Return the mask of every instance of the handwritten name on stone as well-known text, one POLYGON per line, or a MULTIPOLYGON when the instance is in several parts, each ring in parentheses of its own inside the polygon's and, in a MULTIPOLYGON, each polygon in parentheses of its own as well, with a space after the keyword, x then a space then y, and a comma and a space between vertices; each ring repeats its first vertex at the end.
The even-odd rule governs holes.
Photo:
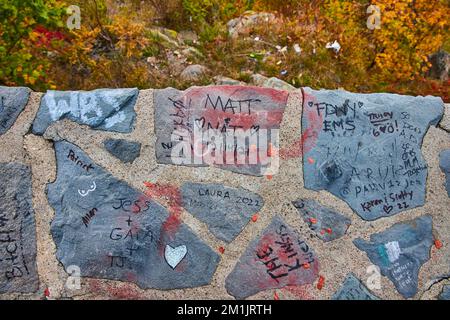
POLYGON ((139 93, 138 89, 101 89, 92 91, 48 91, 41 100, 40 108, 34 121, 32 130, 34 134, 42 135, 51 124, 59 120, 68 119, 83 125, 87 125, 94 129, 124 133, 130 133, 133 129, 135 121, 136 115, 134 108, 139 93))
POLYGON ((233 188, 224 186, 220 184, 185 183, 181 189, 183 206, 187 211, 206 224, 213 235, 222 240, 228 243, 234 240, 248 223, 251 217, 261 209, 264 203, 262 198, 258 195, 242 188, 233 188))
POLYGON ((290 286, 309 284, 313 283, 318 276, 319 268, 319 264, 316 256, 314 252, 306 242, 300 238, 294 230, 289 226, 278 216, 276 216, 262 234, 252 241, 226 280, 226 288, 228 293, 239 299, 243 299, 265 290, 290 286))
POLYGON ((349 273, 346 278, 341 288, 333 295, 332 300, 381 300, 377 296, 373 295, 367 288, 353 273, 349 273))
POLYGON ((369 242, 359 238, 353 241, 357 248, 366 252, 371 262, 379 266, 382 275, 387 276, 394 284, 400 294, 407 298, 411 298, 417 293, 418 279, 418 275, 420 268, 430 257, 430 250, 433 243, 432 226, 432 219, 430 215, 426 215, 416 219, 400 223, 397 223, 385 231, 371 235, 369 242))
POLYGON ((332 91, 324 90, 316 91, 306 87, 302 123, 303 131, 315 144, 307 143, 303 160, 303 169, 306 188, 314 190, 326 190, 347 202, 352 209, 365 220, 372 220, 388 216, 423 205, 425 200, 425 186, 427 175, 427 166, 421 152, 422 141, 430 124, 437 125, 443 114, 444 105, 441 99, 436 97, 415 97, 390 94, 355 94, 340 90, 332 91))
POLYGON ((279 90, 246 86, 210 86, 191 88, 183 92, 172 88, 155 91, 155 127, 157 137, 156 148, 156 155, 158 163, 167 164, 179 164, 199 167, 203 166, 212 165, 201 152, 197 150, 198 144, 213 145, 211 141, 194 141, 195 128, 201 132, 217 133, 218 138, 214 145, 214 152, 221 155, 214 159, 218 161, 213 164, 221 168, 251 175, 261 176, 262 167, 266 165, 261 154, 254 165, 249 159, 249 150, 263 150, 265 145, 276 139, 270 133, 270 129, 278 129, 281 123, 288 96, 287 92, 279 90), (248 142, 241 145, 233 138, 230 144, 226 139, 227 135, 234 137, 241 131, 254 135, 262 132, 267 129, 267 135, 259 138, 253 146, 248 142), (246 162, 236 165, 236 157, 244 157, 246 162), (187 144, 186 148, 179 147, 187 144), (233 160, 231 164, 229 157, 233 160), (200 157, 198 162, 196 157, 200 157))
POLYGON ((31 171, 29 167, 23 164, 17 163, 0 163, 0 266, 0 293, 11 293, 15 292, 26 293, 31 293, 36 291, 39 285, 39 281, 36 266, 36 241, 35 218, 32 206, 31 175, 31 171))
POLYGON ((324 206, 313 200, 305 199, 301 199, 293 202, 293 204, 297 209, 305 222, 314 233, 321 239, 326 242, 334 240, 343 236, 351 224, 351 219, 331 209, 324 206))
POLYGON ((0 86, 0 136, 7 132, 16 121, 18 117, 25 107, 28 101, 31 90, 29 88, 21 87, 8 87, 0 86))
POLYGON ((48 186, 48 196, 49 202, 56 212, 55 218, 51 226, 51 232, 57 247, 57 258, 66 267, 73 265, 80 266, 81 276, 133 282, 143 288, 171 289, 193 287, 209 284, 216 269, 220 258, 213 250, 202 241, 183 223, 167 237, 164 225, 170 222, 171 217, 165 208, 124 182, 115 178, 108 172, 95 163, 78 147, 65 141, 55 142, 57 161, 57 180, 48 186), (175 269, 168 265, 164 256, 164 248, 168 245, 173 249, 185 244, 189 245, 188 253, 175 269), (92 181, 96 181, 96 189, 83 196, 77 191, 90 185, 92 181), (68 157, 69 153, 77 158, 68 157), (88 164, 93 165, 86 171, 88 164))

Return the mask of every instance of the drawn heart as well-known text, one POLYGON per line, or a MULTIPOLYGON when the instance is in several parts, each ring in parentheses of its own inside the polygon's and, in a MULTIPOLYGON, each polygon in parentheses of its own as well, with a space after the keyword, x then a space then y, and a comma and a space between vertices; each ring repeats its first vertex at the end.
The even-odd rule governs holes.
POLYGON ((386 126, 380 126, 379 129, 381 132, 385 133, 386 131, 386 126))
POLYGON ((202 118, 198 119, 195 120, 195 123, 199 129, 202 129, 204 127, 206 120, 203 116, 202 118))
POLYGON ((383 208, 384 211, 388 214, 393 210, 393 206, 389 206, 385 205, 383 208))
POLYGON ((260 127, 258 124, 257 126, 253 125, 250 129, 250 131, 251 135, 256 134, 254 133, 259 132, 260 127))
POLYGON ((314 103, 313 101, 309 101, 308 103, 309 107, 311 107, 315 104, 314 103))
POLYGON ((179 246, 173 249, 170 245, 166 245, 165 252, 165 259, 166 261, 172 269, 175 269, 179 263, 183 260, 187 253, 187 247, 184 245, 179 246))

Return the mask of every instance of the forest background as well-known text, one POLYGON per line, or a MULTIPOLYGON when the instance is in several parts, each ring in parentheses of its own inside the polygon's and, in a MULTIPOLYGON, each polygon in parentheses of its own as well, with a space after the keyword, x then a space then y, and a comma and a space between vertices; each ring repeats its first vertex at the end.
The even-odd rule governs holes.
POLYGON ((0 85, 15 86, 27 86, 37 91, 50 89, 67 90, 89 90, 99 88, 137 87, 141 89, 172 87, 183 89, 193 85, 206 85, 229 78, 250 84, 255 76, 275 77, 295 87, 307 86, 330 89, 340 88, 356 92, 391 92, 416 95, 437 95, 449 103, 450 95, 448 73, 438 76, 433 71, 433 54, 439 53, 444 64, 448 64, 450 7, 450 0, 363 0, 349 1, 327 0, 146 0, 82 0, 78 1, 40 0, 0 0, 0 85))

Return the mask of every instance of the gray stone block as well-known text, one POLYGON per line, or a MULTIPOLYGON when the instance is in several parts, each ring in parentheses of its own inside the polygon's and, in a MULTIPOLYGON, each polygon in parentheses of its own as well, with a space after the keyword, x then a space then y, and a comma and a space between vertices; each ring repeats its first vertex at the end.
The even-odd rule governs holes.
POLYGON ((380 267, 381 274, 389 278, 394 284, 398 292, 406 298, 412 298, 417 292, 419 270, 422 265, 430 259, 430 250, 433 243, 432 226, 432 219, 430 215, 426 215, 416 219, 400 223, 397 223, 385 231, 371 235, 369 242, 359 238, 353 241, 357 248, 366 252, 371 262, 380 267))
POLYGON ((333 295, 332 300, 381 300, 377 296, 373 295, 367 288, 353 273, 349 273, 346 278, 341 288, 333 295))
POLYGON ((72 265, 79 266, 82 276, 133 282, 143 288, 169 289, 190 288, 209 284, 221 258, 185 225, 176 219, 162 206, 142 193, 131 187, 126 183, 115 178, 108 172, 95 163, 79 148, 65 141, 55 142, 57 161, 57 180, 48 186, 48 200, 57 213, 51 227, 51 232, 57 247, 57 259, 67 268, 72 265), (181 255, 183 246, 187 247, 185 254, 181 255))
POLYGON ((104 146, 107 151, 115 157, 125 163, 130 163, 134 162, 134 160, 140 156, 141 144, 137 142, 124 140, 125 139, 108 139, 104 141, 104 146))
POLYGON ((440 156, 440 166, 441 170, 445 173, 446 177, 446 182, 445 186, 447 191, 448 196, 450 197, 450 149, 449 149, 441 152, 439 158, 440 156))
POLYGON ((129 133, 133 131, 136 115, 134 108, 139 93, 139 89, 101 89, 92 91, 48 91, 43 97, 36 117, 34 121, 32 130, 34 134, 43 135, 47 128, 53 123, 59 120, 68 119, 83 125, 87 125, 94 129, 124 133, 129 133))
POLYGON ((21 87, 8 87, 0 86, 0 135, 2 135, 9 130, 25 107, 28 101, 31 90, 29 88, 21 87))
POLYGON ((39 285, 39 281, 36 264, 36 232, 35 217, 32 202, 31 177, 31 170, 28 166, 18 163, 0 163, 0 293, 31 293, 37 291, 39 285))
POLYGON ((329 91, 325 90, 316 91, 309 88, 304 88, 304 107, 302 120, 303 136, 303 168, 305 187, 314 190, 327 190, 345 201, 363 220, 372 220, 393 215, 423 205, 425 200, 425 187, 428 170, 421 151, 422 140, 430 125, 437 125, 443 114, 444 106, 443 101, 437 97, 415 97, 390 94, 355 94, 340 90, 329 91))
POLYGON ((230 171, 257 176, 265 175, 273 163, 268 151, 271 143, 273 148, 279 148, 277 135, 286 105, 288 97, 288 92, 273 89, 244 86, 209 86, 207 87, 193 87, 185 91, 181 91, 171 88, 155 90, 154 100, 155 106, 156 156, 158 163, 192 166, 197 167, 213 165, 230 171), (237 140, 238 136, 243 138, 241 143, 237 140), (255 160, 249 154, 258 156, 255 160))
POLYGON ((295 206, 305 222, 314 233, 321 239, 326 242, 337 239, 343 236, 351 224, 351 219, 329 208, 322 205, 314 200, 305 199, 301 199, 293 202, 294 207, 295 206))
POLYGON ((227 277, 225 285, 228 293, 239 299, 243 299, 265 290, 308 284, 313 283, 318 276, 319 268, 319 263, 315 254, 311 247, 303 240, 298 235, 295 231, 282 220, 279 216, 275 216, 271 223, 256 239, 251 242, 246 250, 237 263, 231 274, 227 277))
POLYGON ((183 207, 194 216, 206 224, 213 235, 222 240, 228 243, 232 241, 238 236, 249 221, 251 217, 261 209, 264 203, 262 198, 258 195, 242 188, 233 188, 218 184, 184 183, 181 190, 183 207))

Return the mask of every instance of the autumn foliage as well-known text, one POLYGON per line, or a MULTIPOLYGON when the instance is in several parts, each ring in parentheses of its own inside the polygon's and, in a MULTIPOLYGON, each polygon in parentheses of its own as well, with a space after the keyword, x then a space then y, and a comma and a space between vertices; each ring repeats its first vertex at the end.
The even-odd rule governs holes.
POLYGON ((449 29, 450 13, 449 2, 445 0, 358 0, 354 1, 332 0, 189 0, 143 1, 83 0, 67 2, 56 0, 9 0, 0 2, 0 85, 25 85, 37 90, 52 88, 65 89, 91 89, 101 87, 136 87, 143 88, 173 86, 182 88, 192 84, 180 81, 173 62, 175 58, 186 64, 203 64, 212 71, 211 76, 220 75, 247 82, 252 74, 259 73, 269 77, 275 76, 295 86, 311 86, 315 88, 342 88, 359 92, 386 91, 413 94, 434 94, 449 99, 449 83, 426 78, 427 71, 430 67, 429 56, 440 49, 449 51, 449 29), (277 17, 275 21, 253 26, 247 34, 232 39, 228 34, 227 23, 230 19, 256 12, 271 12, 277 17), (66 24, 69 4, 81 7, 81 29, 70 30, 66 24), (196 33, 198 39, 180 44, 179 33, 188 30, 196 33), (372 5, 378 6, 380 14, 379 25, 369 29, 368 23, 378 22, 373 12, 367 9, 372 5), (327 43, 336 41, 342 46, 338 52, 326 48, 327 43), (196 53, 185 56, 185 51, 196 53), (302 52, 293 49, 295 44, 302 52))

